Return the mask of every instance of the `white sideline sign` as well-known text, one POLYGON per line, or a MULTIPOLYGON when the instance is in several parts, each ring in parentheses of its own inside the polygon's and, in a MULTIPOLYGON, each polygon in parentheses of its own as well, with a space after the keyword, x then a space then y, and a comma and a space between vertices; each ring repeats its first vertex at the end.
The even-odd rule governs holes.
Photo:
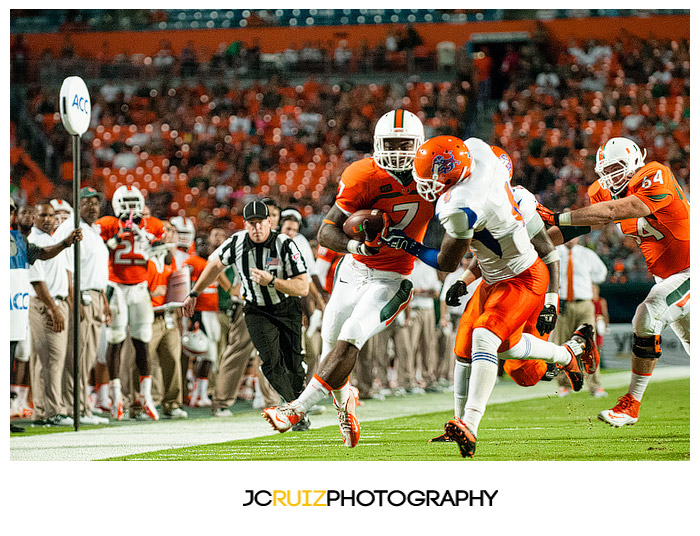
POLYGON ((70 134, 80 136, 86 132, 90 125, 91 113, 91 104, 88 89, 84 81, 79 76, 72 76, 65 79, 61 87, 59 100, 60 106, 60 113, 63 125, 70 134))

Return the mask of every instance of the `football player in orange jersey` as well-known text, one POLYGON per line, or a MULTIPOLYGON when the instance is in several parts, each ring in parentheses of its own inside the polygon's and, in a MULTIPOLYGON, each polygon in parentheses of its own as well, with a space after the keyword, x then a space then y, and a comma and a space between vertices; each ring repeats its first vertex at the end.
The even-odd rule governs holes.
POLYGON ((416 240, 422 240, 433 213, 433 204, 419 196, 411 173, 416 151, 424 139, 423 125, 415 114, 404 110, 394 110, 383 115, 377 122, 374 132, 374 155, 350 164, 342 174, 335 202, 323 221, 318 234, 319 245, 345 255, 337 266, 335 284, 324 314, 322 329, 323 347, 319 369, 298 399, 277 408, 267 408, 264 414, 276 430, 284 432, 301 419, 310 408, 332 393, 344 444, 353 448, 359 440, 360 427, 355 414, 357 395, 349 380, 360 350, 369 338, 383 330, 408 304, 412 295, 412 285, 408 277, 413 268, 414 258, 405 252, 384 246, 379 239, 389 226, 400 229, 416 240), (375 235, 367 233, 364 241, 352 239, 343 232, 342 227, 347 217, 360 209, 380 208, 389 216, 383 231, 375 235))
POLYGON ((124 416, 119 373, 121 347, 127 336, 127 324, 135 352, 135 360, 139 374, 140 386, 137 400, 145 416, 158 421, 158 415, 151 397, 152 378, 148 356, 148 345, 151 339, 154 316, 148 284, 148 258, 151 245, 162 238, 164 233, 163 223, 157 218, 144 216, 145 200, 140 191, 133 186, 122 186, 116 190, 112 200, 112 205, 115 216, 105 216, 96 221, 101 235, 110 250, 109 267, 109 281, 107 292, 113 319, 107 329, 107 361, 110 377, 111 417, 120 421, 124 416))
POLYGON ((636 424, 642 397, 661 354, 661 331, 670 324, 688 354, 690 341, 690 254, 689 203, 669 168, 657 162, 645 163, 645 155, 631 139, 616 137, 607 141, 597 150, 595 171, 600 178, 589 187, 590 206, 568 212, 554 213, 539 205, 538 210, 545 221, 554 226, 549 230, 555 244, 563 243, 596 227, 615 222, 624 234, 635 239, 645 258, 649 272, 654 276, 656 283, 645 300, 638 306, 632 321, 634 338, 631 380, 628 393, 621 397, 615 407, 600 412, 597 418, 615 427, 636 424))
MULTIPOLYGON (((193 367, 195 380, 193 389, 189 394, 189 406, 194 407, 208 407, 213 404, 207 394, 210 369, 215 368, 218 355, 218 345, 222 334, 218 316, 219 309, 218 292, 219 283, 217 279, 199 294, 195 307, 195 311, 189 322, 190 326, 188 331, 196 331, 197 324, 208 340, 208 352, 198 355, 193 367)), ((184 262, 184 266, 190 268, 192 285, 198 280, 207 264, 207 259, 212 252, 207 235, 195 238, 195 247, 196 253, 192 255, 184 262)))

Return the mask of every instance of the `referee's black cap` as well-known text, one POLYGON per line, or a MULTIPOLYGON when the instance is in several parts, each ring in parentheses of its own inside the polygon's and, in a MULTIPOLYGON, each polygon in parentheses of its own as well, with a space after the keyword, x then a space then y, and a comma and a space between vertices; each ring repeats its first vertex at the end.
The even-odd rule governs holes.
POLYGON ((269 210, 266 204, 260 201, 255 200, 250 202, 244 206, 243 213, 243 218, 247 221, 253 219, 265 219, 269 217, 269 210))

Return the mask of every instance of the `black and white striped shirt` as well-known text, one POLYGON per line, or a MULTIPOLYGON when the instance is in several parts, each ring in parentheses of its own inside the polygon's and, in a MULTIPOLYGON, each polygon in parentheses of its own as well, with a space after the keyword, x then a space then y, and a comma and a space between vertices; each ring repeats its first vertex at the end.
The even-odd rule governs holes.
POLYGON ((279 304, 287 295, 271 287, 263 286, 253 282, 251 278, 251 268, 257 268, 275 274, 277 278, 288 279, 307 272, 307 268, 303 257, 298 247, 289 236, 273 231, 265 242, 257 244, 251 240, 247 231, 243 230, 235 233, 222 244, 211 256, 217 256, 225 267, 233 265, 242 285, 242 294, 244 299, 259 306, 267 306, 279 304))

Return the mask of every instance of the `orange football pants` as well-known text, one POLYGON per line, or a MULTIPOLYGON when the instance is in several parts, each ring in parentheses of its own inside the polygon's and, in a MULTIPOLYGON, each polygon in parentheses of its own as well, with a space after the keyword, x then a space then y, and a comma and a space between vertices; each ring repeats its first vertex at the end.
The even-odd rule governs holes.
MULTIPOLYGON (((472 333, 475 328, 483 327, 494 333, 503 341, 498 350, 502 352, 517 344, 523 333, 528 333, 547 341, 550 334, 540 335, 536 328, 537 319, 544 305, 544 299, 549 280, 548 270, 540 258, 527 270, 512 278, 489 285, 482 282, 477 288, 460 320, 455 343, 455 354, 470 361, 472 342, 472 333)), ((509 359, 504 362, 504 370, 520 386, 530 386, 536 384, 546 372, 547 364, 541 360, 519 360, 509 359)))

